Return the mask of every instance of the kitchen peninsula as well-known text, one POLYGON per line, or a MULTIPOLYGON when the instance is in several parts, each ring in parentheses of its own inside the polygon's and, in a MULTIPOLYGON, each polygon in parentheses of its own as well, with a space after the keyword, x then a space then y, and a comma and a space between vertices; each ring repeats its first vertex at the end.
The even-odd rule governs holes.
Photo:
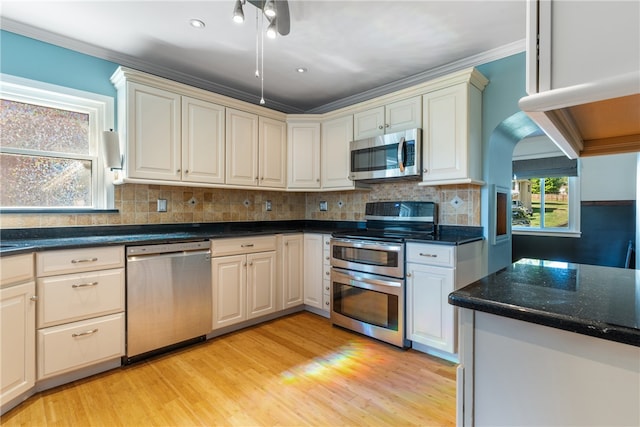
POLYGON ((459 425, 640 425, 640 288, 640 274, 635 270, 529 259, 521 259, 510 266, 450 294, 449 303, 460 307, 460 364, 458 374, 458 415, 459 425))

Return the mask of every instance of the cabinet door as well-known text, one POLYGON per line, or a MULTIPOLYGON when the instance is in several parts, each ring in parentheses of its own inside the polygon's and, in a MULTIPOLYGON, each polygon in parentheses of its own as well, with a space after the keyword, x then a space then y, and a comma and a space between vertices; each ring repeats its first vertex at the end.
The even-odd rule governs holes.
POLYGON ((247 318, 253 318, 275 312, 276 302, 276 290, 275 286, 276 282, 276 253, 274 252, 247 254, 247 293, 248 313, 247 318))
POLYGON ((128 155, 125 160, 129 177, 163 180, 180 180, 181 176, 181 96, 174 93, 134 83, 128 83, 127 108, 127 151, 128 155))
POLYGON ((422 124, 422 101, 420 96, 388 104, 385 109, 385 118, 384 133, 391 133, 414 128, 421 128, 422 124))
POLYGON ((288 188, 309 188, 311 189, 320 188, 320 123, 311 123, 307 124, 288 124, 288 188))
POLYGON ((259 127, 260 131, 259 142, 259 186, 263 187, 284 188, 286 185, 286 157, 287 153, 286 146, 286 123, 280 121, 262 117, 259 117, 259 127))
POLYGON ((2 405, 32 388, 35 383, 35 370, 36 362, 35 339, 36 303, 30 299, 35 293, 35 282, 29 282, 0 290, 0 309, 1 331, 0 342, 1 380, 0 401, 2 405))
POLYGON ((225 177, 225 111, 224 107, 209 102, 182 96, 182 180, 190 182, 215 183, 224 183, 225 177))
POLYGON ((369 110, 354 114, 354 139, 357 140, 376 136, 384 134, 385 114, 385 110, 383 106, 375 108, 369 110))
POLYGON ((212 329, 217 329, 221 327, 232 325, 246 319, 246 255, 233 255, 235 256, 218 257, 212 258, 212 293, 213 299, 212 303, 213 313, 213 318, 212 329))
POLYGON ((411 340, 452 354, 456 351, 454 307, 447 303, 448 294, 454 290, 454 269, 448 268, 431 267, 418 264, 408 263, 407 268, 408 273, 407 282, 407 337, 411 340))
POLYGON ((466 85, 462 84, 433 92, 423 96, 424 127, 423 132, 423 166, 424 170, 423 181, 463 179, 468 177, 468 153, 467 108, 468 102, 466 85))
POLYGON ((282 308, 285 309, 298 306, 304 303, 304 294, 303 290, 304 276, 303 278, 304 264, 303 235, 283 235, 282 272, 282 308))
POLYGON ((227 108, 226 113, 226 183, 229 184, 256 186, 258 182, 258 115, 252 114, 227 108))
POLYGON ((354 182, 349 179, 350 167, 350 156, 349 145, 353 138, 353 116, 348 116, 325 122, 322 125, 322 188, 341 189, 354 189, 354 182))
POLYGON ((304 233, 304 302, 305 304, 319 309, 323 309, 323 236, 320 234, 312 234, 304 233))

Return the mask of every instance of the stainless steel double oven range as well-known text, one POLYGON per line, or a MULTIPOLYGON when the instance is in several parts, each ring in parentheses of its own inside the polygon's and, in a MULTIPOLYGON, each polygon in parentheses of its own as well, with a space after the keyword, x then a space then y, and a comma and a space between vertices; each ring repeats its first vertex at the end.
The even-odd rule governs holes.
POLYGON ((405 336, 405 240, 410 239, 430 240, 434 238, 437 219, 437 205, 432 202, 406 201, 408 202, 375 202, 366 204, 366 229, 336 232, 332 234, 331 245, 331 308, 330 317, 333 324, 364 334, 400 347, 409 347, 410 343, 405 336))

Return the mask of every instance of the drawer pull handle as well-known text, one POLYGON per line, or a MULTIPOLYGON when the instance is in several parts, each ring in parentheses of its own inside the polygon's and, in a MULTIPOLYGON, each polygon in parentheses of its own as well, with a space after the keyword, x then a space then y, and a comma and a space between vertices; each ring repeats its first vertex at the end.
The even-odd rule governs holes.
POLYGON ((242 249, 243 248, 248 247, 254 247, 254 244, 241 244, 242 249))
POLYGON ((85 336, 94 334, 94 333, 98 332, 98 328, 94 328, 96 329, 88 330, 83 332, 77 333, 72 334, 72 337, 76 338, 77 337, 85 336))
POLYGON ((87 283, 77 284, 72 285, 72 288, 77 288, 90 287, 97 286, 98 284, 97 280, 96 282, 91 282, 87 283))
POLYGON ((36 301, 38 300, 38 296, 34 295, 30 297, 30 300, 35 302, 36 301))
POLYGON ((94 258, 96 257, 92 258, 80 259, 75 259, 71 260, 71 263, 75 264, 77 263, 94 262, 98 260, 98 258, 94 258))
POLYGON ((433 258, 437 258, 438 256, 437 254, 433 254, 419 253, 420 256, 433 258))

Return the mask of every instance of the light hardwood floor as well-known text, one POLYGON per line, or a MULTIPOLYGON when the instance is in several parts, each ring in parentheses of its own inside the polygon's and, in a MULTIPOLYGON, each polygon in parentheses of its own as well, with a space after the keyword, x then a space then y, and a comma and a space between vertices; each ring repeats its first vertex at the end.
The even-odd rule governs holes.
POLYGON ((455 425, 455 365, 413 350, 403 350, 330 325, 328 319, 306 312, 301 312, 192 346, 37 394, 2 417, 2 426, 276 426, 394 426, 411 425, 442 426, 455 425))

